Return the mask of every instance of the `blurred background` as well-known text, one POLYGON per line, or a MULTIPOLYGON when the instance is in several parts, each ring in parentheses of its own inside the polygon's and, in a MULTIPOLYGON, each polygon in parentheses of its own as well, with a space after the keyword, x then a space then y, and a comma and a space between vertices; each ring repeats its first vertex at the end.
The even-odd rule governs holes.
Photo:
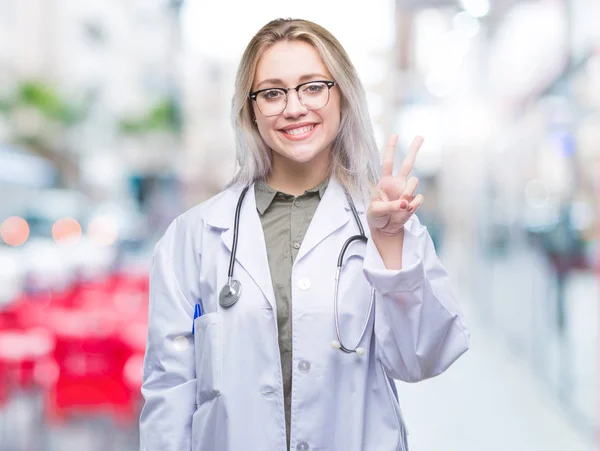
POLYGON ((140 393, 147 318, 148 270, 153 246, 174 217, 222 189, 234 173, 234 141, 228 117, 235 70, 246 43, 263 24, 276 17, 303 17, 325 26, 343 43, 361 75, 380 148, 392 132, 400 133, 399 159, 416 133, 427 137, 415 168, 426 200, 419 213, 450 273, 472 330, 472 349, 441 377, 418 384, 397 384, 412 451, 596 450, 598 441, 599 284, 600 104, 600 4, 599 0, 345 0, 282 2, 273 0, 204 2, 188 0, 0 0, 0 451, 137 450, 140 393))

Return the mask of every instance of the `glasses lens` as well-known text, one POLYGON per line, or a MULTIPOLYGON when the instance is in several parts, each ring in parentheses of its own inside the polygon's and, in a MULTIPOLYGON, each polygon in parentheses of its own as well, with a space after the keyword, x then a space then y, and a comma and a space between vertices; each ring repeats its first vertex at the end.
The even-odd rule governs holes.
POLYGON ((257 105, 263 115, 268 116, 278 115, 285 109, 286 103, 286 95, 285 91, 277 89, 269 89, 258 94, 256 99, 257 105))
MULTIPOLYGON (((319 109, 325 107, 329 100, 329 88, 325 82, 312 82, 304 85, 300 88, 298 94, 300 102, 308 109, 319 109)), ((263 115, 268 116, 273 116, 281 114, 286 107, 287 101, 287 94, 285 90, 273 88, 259 93, 256 98, 257 105, 263 115)))
POLYGON ((313 82, 302 86, 300 89, 299 96, 300 100, 305 107, 309 109, 320 109, 327 105, 329 98, 329 89, 326 83, 320 82, 313 82))

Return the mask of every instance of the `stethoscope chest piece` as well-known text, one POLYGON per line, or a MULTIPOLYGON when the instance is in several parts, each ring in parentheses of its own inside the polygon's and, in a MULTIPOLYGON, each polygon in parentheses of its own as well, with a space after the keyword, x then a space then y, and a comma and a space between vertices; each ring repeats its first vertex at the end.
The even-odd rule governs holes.
POLYGON ((223 287, 220 292, 219 297, 219 301, 220 305, 224 308, 228 308, 234 305, 240 298, 242 289, 242 285, 239 281, 234 279, 230 279, 223 287))

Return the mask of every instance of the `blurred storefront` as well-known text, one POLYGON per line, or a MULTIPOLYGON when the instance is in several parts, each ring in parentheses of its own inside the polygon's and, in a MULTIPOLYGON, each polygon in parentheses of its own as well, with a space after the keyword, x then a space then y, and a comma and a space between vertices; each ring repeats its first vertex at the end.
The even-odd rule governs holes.
POLYGON ((147 318, 148 275, 151 253, 156 239, 183 208, 179 175, 181 156, 179 1, 115 1, 29 0, 0 3, 0 450, 136 449, 137 445, 137 423, 147 318))
POLYGON ((578 1, 487 2, 481 1, 446 2, 414 2, 398 0, 397 84, 399 93, 396 106, 398 129, 406 131, 405 147, 415 133, 423 133, 430 143, 421 150, 420 169, 427 185, 434 187, 422 214, 425 223, 440 235, 439 244, 448 243, 447 254, 458 254, 459 286, 473 301, 473 312, 504 337, 507 344, 555 394, 576 425, 593 437, 597 412, 598 317, 597 304, 600 288, 594 272, 598 262, 598 213, 600 154, 600 38, 592 17, 600 17, 598 2, 578 1))

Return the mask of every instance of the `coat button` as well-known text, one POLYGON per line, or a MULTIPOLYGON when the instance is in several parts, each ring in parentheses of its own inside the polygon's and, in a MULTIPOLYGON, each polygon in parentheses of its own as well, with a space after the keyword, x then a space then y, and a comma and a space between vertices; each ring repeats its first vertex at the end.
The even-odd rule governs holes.
POLYGON ((269 386, 265 385, 261 387, 261 393, 265 396, 270 396, 274 394, 275 390, 272 386, 269 386))
POLYGON ((301 360, 298 365, 298 368, 300 372, 304 373, 308 373, 310 370, 311 366, 310 362, 305 360, 301 360))
POLYGON ((298 280, 297 285, 301 290, 307 290, 310 288, 311 284, 311 283, 310 279, 306 278, 302 278, 298 280))
POLYGON ((296 200, 297 201, 294 201, 293 205, 296 207, 300 207, 301 204, 300 201, 296 200))
POLYGON ((304 441, 302 441, 297 444, 296 449, 299 451, 308 451, 309 449, 310 448, 308 443, 304 441))
POLYGON ((300 244, 299 242, 294 242, 293 245, 294 249, 299 249, 301 245, 300 244))

